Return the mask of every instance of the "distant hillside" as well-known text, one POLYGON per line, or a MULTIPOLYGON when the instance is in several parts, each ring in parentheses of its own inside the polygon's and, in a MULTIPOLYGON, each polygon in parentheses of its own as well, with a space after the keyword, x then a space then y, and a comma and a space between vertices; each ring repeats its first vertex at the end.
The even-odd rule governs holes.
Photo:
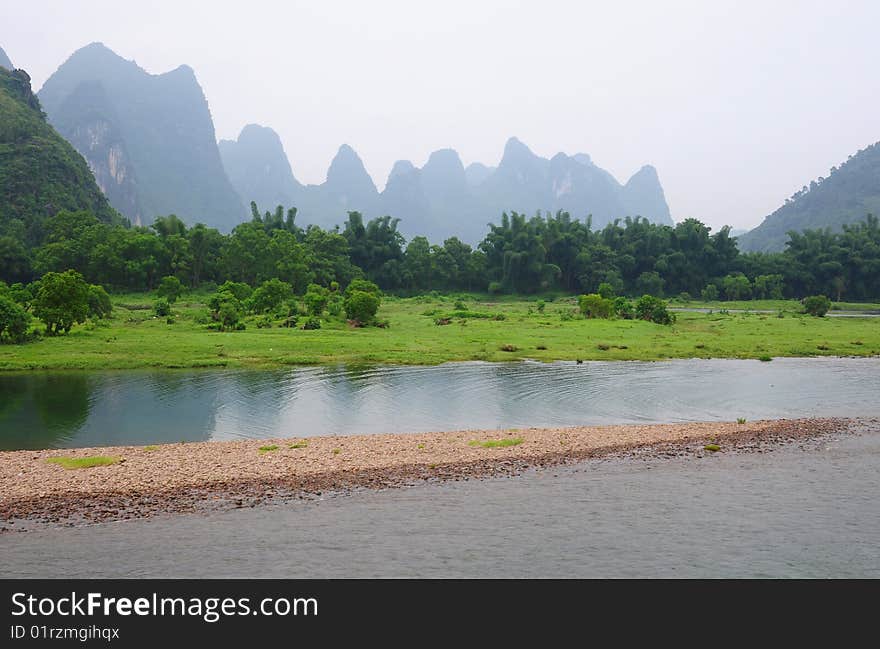
POLYGON ((0 49, 0 67, 10 71, 14 69, 14 67, 11 61, 1 46, 0 49))
POLYGON ((92 174, 82 156, 48 124, 37 99, 31 89, 29 76, 22 69, 12 72, 0 68, 0 236, 9 235, 19 240, 33 240, 41 230, 42 222, 61 210, 89 210, 104 222, 121 222, 119 215, 112 209, 98 187, 92 174))
POLYGON ((868 213, 880 216, 880 143, 875 143, 852 156, 838 168, 832 168, 829 176, 812 182, 787 200, 784 205, 767 217, 761 225, 738 238, 740 248, 745 251, 783 251, 790 230, 821 229, 829 227, 833 230, 840 230, 842 225, 863 220, 868 213))
POLYGON ((185 65, 161 75, 150 75, 132 61, 126 61, 100 43, 94 43, 75 52, 45 83, 39 94, 50 121, 86 158, 100 186, 115 207, 135 223, 150 224, 156 216, 175 213, 190 224, 199 221, 227 231, 246 217, 245 208, 226 176, 220 157, 208 104, 191 68, 185 65))
POLYGON ((404 159, 396 162, 380 194, 355 151, 343 144, 328 170, 327 181, 320 185, 300 186, 282 160, 283 150, 273 130, 249 125, 237 140, 221 142, 221 152, 227 172, 244 202, 256 199, 261 209, 272 209, 282 197, 294 197, 284 205, 296 205, 300 224, 316 223, 326 227, 344 222, 347 210, 358 210, 368 218, 387 214, 401 219, 400 230, 407 237, 423 235, 438 243, 453 235, 473 244, 483 239, 489 222, 498 221, 503 211, 515 211, 531 215, 535 212, 565 210, 582 219, 592 214, 594 227, 600 227, 617 218, 639 215, 655 222, 673 224, 656 169, 646 165, 623 186, 585 154, 571 156, 561 153, 548 160, 534 154, 516 138, 510 138, 497 168, 474 162, 465 169, 457 152, 451 148, 434 151, 421 169, 404 159))
POLYGON ((299 200, 303 187, 294 177, 280 139, 274 130, 254 124, 249 124, 243 128, 237 140, 220 140, 219 151, 224 168, 233 187, 245 203, 256 202, 262 209, 273 209, 276 205, 293 206, 299 200))

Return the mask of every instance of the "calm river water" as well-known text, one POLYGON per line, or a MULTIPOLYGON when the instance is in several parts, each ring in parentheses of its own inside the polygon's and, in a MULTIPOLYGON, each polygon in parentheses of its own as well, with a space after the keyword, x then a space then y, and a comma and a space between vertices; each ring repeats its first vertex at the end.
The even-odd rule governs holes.
POLYGON ((814 358, 810 359, 740 360, 690 360, 659 362, 455 363, 426 367, 319 367, 276 370, 122 371, 0 374, 0 450, 159 443, 167 442, 390 432, 440 431, 457 429, 623 423, 726 420, 825 415, 880 415, 880 358, 814 358))

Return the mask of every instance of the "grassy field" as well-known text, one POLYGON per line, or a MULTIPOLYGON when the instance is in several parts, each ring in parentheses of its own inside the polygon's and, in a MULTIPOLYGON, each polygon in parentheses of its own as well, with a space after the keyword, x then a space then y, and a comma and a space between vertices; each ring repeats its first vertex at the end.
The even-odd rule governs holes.
MULTIPOLYGON (((220 332, 208 330, 196 320, 205 313, 204 296, 187 295, 174 305, 173 325, 153 316, 151 294, 113 296, 114 312, 109 320, 77 326, 69 335, 42 339, 25 345, 0 345, 0 370, 51 369, 113 369, 152 367, 268 367, 299 364, 351 363, 427 364, 467 360, 502 361, 528 358, 539 360, 657 360, 675 358, 766 358, 782 356, 853 355, 880 355, 880 318, 815 318, 798 314, 798 302, 771 301, 709 304, 694 302, 679 306, 719 308, 769 309, 774 313, 678 313, 675 326, 663 326, 641 321, 615 320, 587 320, 571 316, 577 309, 573 297, 547 301, 544 314, 538 312, 536 299, 515 299, 462 296, 467 313, 503 314, 503 319, 467 317, 455 306, 456 298, 437 296, 405 298, 385 297, 378 316, 391 322, 389 328, 352 329, 342 320, 325 319, 322 329, 256 328, 256 318, 248 318, 246 331, 220 332), (449 317, 449 325, 437 326, 435 319, 449 317)), ((880 308, 880 305, 859 305, 863 308, 880 308)))

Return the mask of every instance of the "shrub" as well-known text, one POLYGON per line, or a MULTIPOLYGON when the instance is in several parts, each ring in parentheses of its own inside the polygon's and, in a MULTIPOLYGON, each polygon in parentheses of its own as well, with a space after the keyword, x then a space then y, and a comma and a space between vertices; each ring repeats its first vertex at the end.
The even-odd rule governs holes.
POLYGON ((161 298, 165 298, 169 303, 173 304, 182 294, 184 290, 184 286, 176 276, 164 276, 161 280, 156 292, 157 296, 161 298))
POLYGON ((360 326, 371 324, 374 319, 380 304, 380 298, 374 294, 359 290, 355 290, 344 299, 344 308, 348 319, 356 323, 360 326))
POLYGON ((25 285, 21 283, 14 283, 3 291, 4 294, 27 310, 30 306, 34 296, 35 289, 37 288, 36 284, 25 285))
MULTIPOLYGON (((291 285, 276 278, 273 278, 264 282, 252 292, 247 302, 250 311, 257 314, 264 314, 279 308, 292 293, 292 289, 291 285)), ((240 301, 244 298, 238 298, 240 301)))
POLYGON ((636 304, 636 315, 640 319, 663 325, 670 325, 675 321, 674 316, 668 312, 666 303, 660 299, 649 295, 645 295, 640 298, 636 304))
POLYGON ((613 307, 615 315, 623 319, 635 319, 635 308, 632 301, 624 297, 615 298, 613 307))
POLYGON ((804 313, 817 317, 824 317, 832 305, 830 299, 823 295, 809 296, 803 300, 804 313))
POLYGON ((536 304, 536 308, 539 314, 544 314, 546 306, 546 304, 544 300, 538 300, 536 304))
POLYGON ((279 326, 289 328, 296 328, 298 321, 298 315, 290 315, 285 318, 279 326))
POLYGON ((724 289, 725 296, 727 300, 737 300, 748 299, 751 294, 751 283, 747 277, 742 273, 734 273, 726 276, 722 281, 722 285, 724 289))
POLYGON ((610 318, 614 311, 614 303, 612 300, 603 298, 598 294, 589 294, 579 296, 578 301, 580 311, 586 318, 600 318, 605 319, 610 318))
POLYGON ((271 328, 273 323, 270 315, 264 315, 256 319, 256 324, 257 328, 262 329, 267 328, 271 328))
POLYGON ((308 287, 303 299, 305 303, 308 313, 313 316, 321 316, 326 308, 330 298, 330 293, 328 289, 317 284, 312 283, 308 287))
POLYGON ((46 334, 53 335, 69 332, 73 325, 85 321, 89 313, 89 286, 84 280, 81 274, 73 270, 69 270, 62 273, 48 272, 41 278, 37 292, 33 302, 33 313, 46 324, 46 334))
POLYGON ((687 292, 681 292, 678 297, 678 298, 681 303, 687 304, 692 300, 691 295, 687 292))
POLYGON ((171 306, 169 302, 166 298, 159 298, 154 304, 153 309, 156 316, 161 317, 168 317, 171 313, 171 306))
POLYGON ((321 320, 318 318, 313 316, 308 318, 301 328, 304 330, 316 330, 321 328, 321 320))
POLYGON ((219 326, 220 330, 235 330, 244 328, 243 323, 240 322, 243 315, 244 311, 241 301, 230 290, 219 290, 209 299, 208 304, 213 319, 219 326))
POLYGON ((90 285, 88 291, 89 316, 93 318, 104 318, 108 316, 112 313, 112 305, 110 297, 104 288, 99 285, 90 285))
POLYGON ((454 303, 454 309, 457 311, 466 311, 468 308, 466 304, 462 301, 457 299, 454 303))
POLYGON ((7 340, 14 343, 23 342, 26 338, 31 319, 30 314, 20 305, 5 295, 0 295, 0 341, 7 340))
POLYGON ((489 283, 488 288, 488 293, 495 295, 502 293, 503 289, 501 282, 494 281, 489 283))

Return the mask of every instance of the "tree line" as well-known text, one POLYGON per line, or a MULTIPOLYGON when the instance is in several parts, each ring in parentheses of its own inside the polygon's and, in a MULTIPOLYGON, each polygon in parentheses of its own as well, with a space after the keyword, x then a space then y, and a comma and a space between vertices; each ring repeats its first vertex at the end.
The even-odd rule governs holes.
POLYGON ((176 215, 158 217, 150 227, 132 227, 104 222, 88 211, 62 212, 24 233, 0 226, 0 279, 9 285, 26 284, 50 272, 79 271, 87 283, 118 290, 154 290, 163 277, 173 276, 192 289, 236 281, 255 287, 274 278, 291 285, 295 293, 302 296, 312 284, 329 288, 333 282, 345 288, 355 279, 368 279, 384 290, 402 293, 443 290, 528 294, 550 291, 595 294, 600 284, 608 284, 616 295, 688 296, 709 299, 798 298, 819 293, 854 301, 880 298, 880 225, 873 215, 838 232, 820 229, 790 234, 785 251, 778 253, 741 253, 727 226, 714 233, 697 219, 687 219, 673 226, 655 224, 638 217, 615 221, 600 230, 563 212, 528 217, 515 212, 502 215, 475 249, 454 236, 438 244, 418 236, 407 242, 398 230, 399 219, 385 216, 366 221, 360 213, 351 211, 340 228, 299 227, 295 208, 261 213, 252 202, 252 220, 238 225, 228 236, 201 223, 188 228, 176 215))

